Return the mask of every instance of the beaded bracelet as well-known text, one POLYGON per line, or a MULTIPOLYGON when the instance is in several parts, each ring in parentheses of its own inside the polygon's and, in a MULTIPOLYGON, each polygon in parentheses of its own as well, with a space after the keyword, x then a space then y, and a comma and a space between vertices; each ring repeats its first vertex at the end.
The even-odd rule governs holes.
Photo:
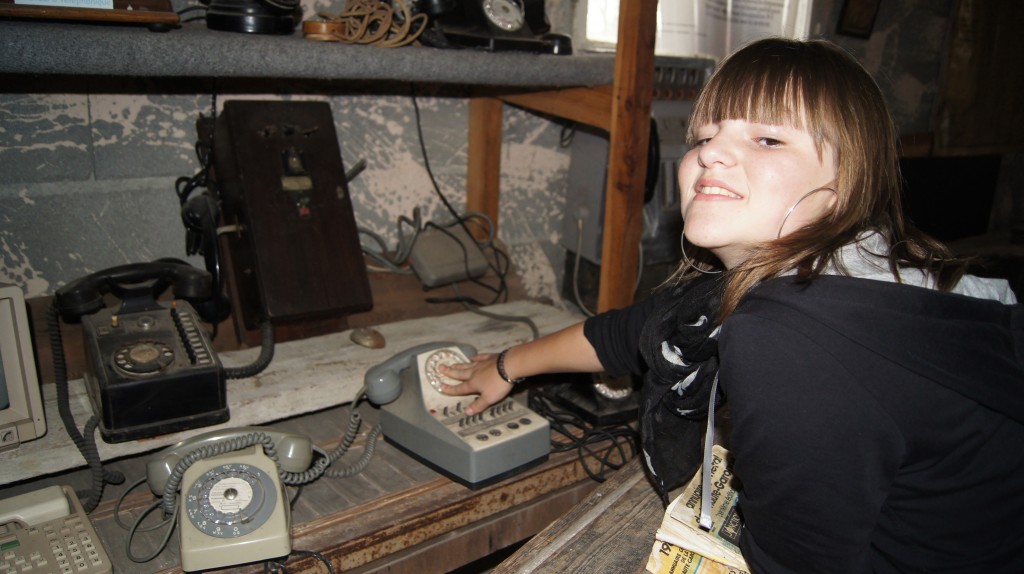
POLYGON ((525 378, 512 379, 506 372, 504 365, 505 356, 510 349, 508 348, 500 352, 497 357, 496 366, 499 376, 506 382, 512 385, 515 385, 525 380, 525 378))

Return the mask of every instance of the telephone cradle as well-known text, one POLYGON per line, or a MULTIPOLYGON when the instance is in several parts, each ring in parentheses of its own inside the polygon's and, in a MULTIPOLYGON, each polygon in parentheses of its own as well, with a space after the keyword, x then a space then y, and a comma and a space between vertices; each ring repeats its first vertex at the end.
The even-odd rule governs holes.
POLYGON ((431 343, 412 348, 369 370, 366 375, 367 394, 371 401, 381 405, 380 419, 384 438, 407 453, 443 474, 472 489, 481 488, 546 461, 550 451, 550 426, 547 420, 514 399, 508 398, 473 416, 466 415, 464 410, 476 398, 443 395, 439 390, 442 383, 461 384, 439 373, 439 365, 467 362, 476 351, 468 345, 452 343, 431 343))

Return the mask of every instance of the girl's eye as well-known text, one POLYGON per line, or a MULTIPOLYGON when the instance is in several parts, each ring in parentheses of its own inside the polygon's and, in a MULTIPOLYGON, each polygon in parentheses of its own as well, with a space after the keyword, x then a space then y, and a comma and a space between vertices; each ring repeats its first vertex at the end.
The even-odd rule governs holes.
POLYGON ((707 137, 703 138, 698 138, 694 141, 692 146, 690 147, 699 147, 704 145, 709 142, 711 138, 710 137, 707 137))
POLYGON ((771 148, 781 147, 784 143, 780 140, 769 137, 760 137, 756 140, 760 145, 771 148))

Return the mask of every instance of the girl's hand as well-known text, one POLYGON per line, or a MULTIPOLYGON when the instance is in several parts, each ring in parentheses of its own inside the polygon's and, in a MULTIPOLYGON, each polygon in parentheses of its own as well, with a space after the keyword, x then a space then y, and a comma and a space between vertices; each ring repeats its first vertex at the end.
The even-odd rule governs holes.
POLYGON ((469 363, 442 365, 439 370, 443 375, 463 382, 457 385, 441 384, 441 390, 444 394, 452 396, 461 396, 473 394, 481 395, 465 410, 467 415, 474 415, 505 398, 514 387, 502 379, 498 373, 496 364, 497 354, 478 354, 473 357, 469 363))

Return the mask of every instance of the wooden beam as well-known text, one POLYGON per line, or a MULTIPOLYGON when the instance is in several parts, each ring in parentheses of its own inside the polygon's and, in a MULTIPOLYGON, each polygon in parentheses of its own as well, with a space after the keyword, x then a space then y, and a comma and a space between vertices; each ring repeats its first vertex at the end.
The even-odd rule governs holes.
MULTIPOLYGON (((502 134, 503 104, 501 100, 489 97, 474 97, 469 99, 469 114, 467 164, 467 211, 480 212, 489 217, 494 224, 494 233, 497 237, 499 222, 500 181, 502 134)), ((485 232, 474 227, 474 234, 478 235, 477 239, 485 239, 485 232)))
POLYGON ((657 0, 624 0, 620 5, 618 40, 616 56, 610 135, 609 164, 606 192, 598 312, 622 307, 632 303, 639 258, 638 252, 642 226, 642 211, 650 121, 650 111, 653 94, 654 52, 657 0))
POLYGON ((563 89, 501 96, 503 101, 536 111, 575 121, 607 131, 611 130, 612 85, 563 89))

